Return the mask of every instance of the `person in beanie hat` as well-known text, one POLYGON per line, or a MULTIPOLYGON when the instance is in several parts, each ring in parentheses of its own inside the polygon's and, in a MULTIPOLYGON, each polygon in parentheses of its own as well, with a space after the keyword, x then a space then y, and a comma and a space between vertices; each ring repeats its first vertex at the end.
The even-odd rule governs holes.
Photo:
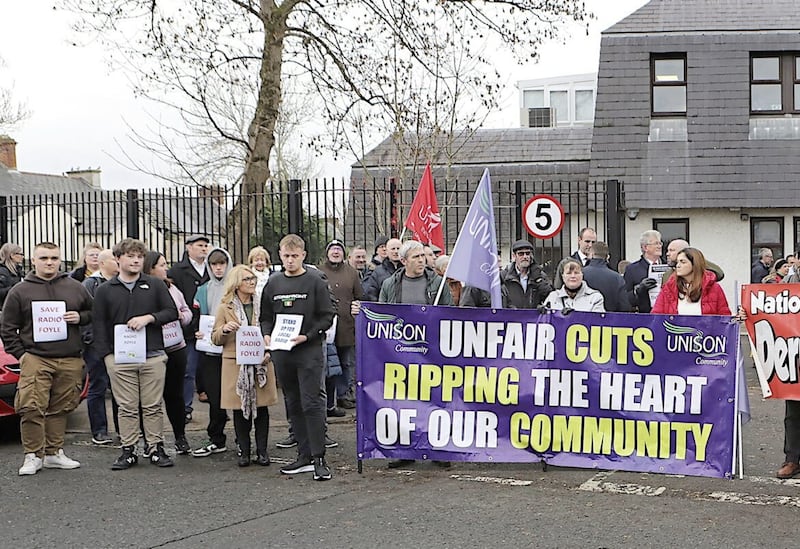
POLYGON ((344 244, 338 240, 332 240, 326 247, 326 260, 319 268, 327 276, 330 289, 334 297, 338 312, 335 341, 336 350, 342 369, 342 374, 330 378, 335 382, 335 401, 332 392, 333 387, 327 387, 328 393, 328 409, 334 408, 336 404, 342 408, 355 408, 354 388, 355 378, 355 319, 349 312, 353 301, 359 301, 363 298, 363 294, 360 278, 357 271, 345 261, 346 251, 344 244))
POLYGON ((388 252, 386 246, 389 240, 389 238, 385 236, 380 236, 375 240, 374 247, 373 257, 371 261, 370 268, 373 270, 380 265, 386 259, 388 252))

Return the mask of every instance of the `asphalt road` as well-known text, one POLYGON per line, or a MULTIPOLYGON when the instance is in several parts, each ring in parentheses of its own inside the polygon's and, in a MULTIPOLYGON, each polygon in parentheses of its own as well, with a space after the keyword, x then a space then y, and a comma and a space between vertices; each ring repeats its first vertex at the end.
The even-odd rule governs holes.
MULTIPOLYGON (((355 459, 355 425, 352 416, 331 424, 329 433, 341 444, 327 454, 335 476, 328 482, 314 482, 310 474, 282 478, 278 466, 294 459, 294 451, 271 448, 273 466, 238 468, 234 451, 201 459, 178 455, 175 468, 162 469, 143 463, 129 471, 113 472, 109 467, 119 450, 91 446, 83 406, 72 415, 65 452, 83 463, 74 471, 45 470, 32 477, 18 477, 23 451, 6 422, 0 449, 0 547, 245 547, 487 547, 506 546, 563 548, 672 547, 797 547, 795 523, 800 512, 800 480, 778 481, 773 475, 781 463, 783 402, 761 400, 752 368, 748 366, 753 419, 744 429, 744 479, 729 480, 549 467, 545 472, 541 465, 456 463, 447 471, 422 462, 405 471, 388 470, 383 461, 365 461, 363 474, 358 474, 355 459)), ((273 407, 271 442, 286 435, 285 422, 280 407, 273 407)), ((202 443, 204 419, 200 406, 188 437, 193 444, 202 443)))

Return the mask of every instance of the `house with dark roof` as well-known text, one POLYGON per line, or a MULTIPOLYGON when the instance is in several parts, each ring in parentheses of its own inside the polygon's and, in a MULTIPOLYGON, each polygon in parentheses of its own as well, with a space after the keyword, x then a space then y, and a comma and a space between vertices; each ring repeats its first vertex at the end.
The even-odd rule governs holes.
POLYGON ((800 33, 800 11, 795 0, 746 1, 742 0, 653 0, 602 33, 589 175, 592 180, 618 179, 624 183, 624 205, 627 214, 626 235, 628 259, 640 256, 639 235, 646 229, 660 229, 665 240, 683 237, 726 270, 724 285, 731 298, 735 281, 749 283, 750 266, 761 247, 771 247, 777 259, 800 247, 800 33))
POLYGON ((399 233, 415 194, 425 165, 429 160, 435 181, 446 246, 452 249, 484 170, 489 169, 492 182, 498 242, 501 249, 508 253, 512 242, 526 234, 519 215, 520 206, 535 194, 546 192, 558 196, 565 208, 569 222, 563 234, 548 242, 548 250, 536 255, 546 263, 568 249, 579 226, 587 223, 587 218, 597 215, 598 206, 575 198, 579 189, 602 201, 602 193, 591 185, 588 178, 592 132, 591 127, 567 127, 484 129, 453 137, 437 147, 431 147, 430 136, 423 136, 423 143, 413 141, 413 137, 405 135, 402 141, 391 135, 352 166, 350 196, 348 210, 352 218, 363 219, 363 212, 375 212, 374 225, 355 228, 353 244, 364 242, 371 243, 378 234, 392 234, 388 204, 375 202, 389 192, 391 177, 397 180, 396 228, 399 233), (413 157, 421 150, 430 152, 430 157, 413 157))
MULTIPOLYGON (((639 239, 643 230, 659 229, 665 241, 683 237, 726 270, 723 286, 731 299, 737 282, 749 283, 750 267, 761 247, 771 248, 777 259, 800 247, 800 40, 800 13, 796 0, 652 0, 602 33, 592 128, 561 129, 479 130, 450 169, 478 172, 485 167, 521 178, 529 170, 537 176, 586 181, 588 185, 616 179, 624 190, 624 256, 635 261, 641 254, 639 239)), ((393 159, 388 139, 363 159, 370 168, 389 165, 393 159)), ((529 90, 529 97, 521 96, 521 107, 540 105, 551 109, 555 102, 545 94, 529 90)), ((554 98, 564 104, 569 96, 563 92, 554 98)))
MULTIPOLYGON (((16 162, 16 141, 6 136, 0 136, 0 228, 3 241, 18 242, 28 254, 37 242, 50 241, 60 244, 68 268, 78 259, 85 245, 96 241, 107 248, 128 236, 128 217, 129 201, 124 191, 107 191, 101 189, 99 169, 73 170, 61 175, 41 174, 17 170, 16 162)), ((167 190, 139 190, 136 196, 136 219, 140 238, 149 246, 164 253, 169 261, 178 261, 183 253, 185 238, 191 234, 206 234, 216 243, 221 242, 226 230, 228 209, 221 192, 213 189, 201 189, 196 192, 167 190)))

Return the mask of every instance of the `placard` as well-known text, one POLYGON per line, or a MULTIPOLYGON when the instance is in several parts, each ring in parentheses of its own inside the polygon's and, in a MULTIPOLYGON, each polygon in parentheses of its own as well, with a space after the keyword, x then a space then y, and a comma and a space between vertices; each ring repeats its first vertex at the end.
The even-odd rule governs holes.
POLYGON ((122 324, 114 325, 114 361, 119 364, 127 364, 144 363, 146 360, 146 329, 133 330, 122 324))
POLYGON ((196 341, 195 347, 197 351, 215 354, 221 354, 223 349, 222 346, 214 345, 211 340, 211 336, 215 320, 215 317, 211 315, 201 315, 200 317, 198 330, 203 334, 203 338, 196 341))
POLYGON ((270 350, 289 350, 295 346, 295 342, 291 340, 295 338, 300 334, 303 319, 302 315, 290 314, 277 314, 274 327, 271 335, 270 350))
POLYGON ((175 347, 184 343, 184 338, 182 329, 178 320, 162 325, 162 331, 164 346, 166 348, 170 348, 175 347))
POLYGON ((67 324, 63 317, 66 312, 66 303, 63 301, 35 301, 31 303, 32 308, 33 328, 33 338, 34 342, 41 342, 62 341, 68 338, 67 324))
POLYGON ((236 364, 254 365, 261 364, 264 358, 265 348, 263 337, 259 326, 241 326, 236 333, 236 364))

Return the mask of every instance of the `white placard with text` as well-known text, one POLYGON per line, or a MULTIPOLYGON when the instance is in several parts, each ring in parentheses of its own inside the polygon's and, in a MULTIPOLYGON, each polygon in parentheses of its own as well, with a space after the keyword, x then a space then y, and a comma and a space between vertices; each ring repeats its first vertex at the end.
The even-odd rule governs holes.
POLYGON ((67 324, 63 317, 66 312, 66 303, 63 301, 35 301, 31 303, 32 308, 33 328, 33 336, 34 342, 41 342, 62 341, 68 338, 67 324))
POLYGON ((144 363, 146 360, 146 330, 143 328, 139 330, 133 330, 122 324, 114 325, 114 361, 119 364, 125 364, 144 363))

